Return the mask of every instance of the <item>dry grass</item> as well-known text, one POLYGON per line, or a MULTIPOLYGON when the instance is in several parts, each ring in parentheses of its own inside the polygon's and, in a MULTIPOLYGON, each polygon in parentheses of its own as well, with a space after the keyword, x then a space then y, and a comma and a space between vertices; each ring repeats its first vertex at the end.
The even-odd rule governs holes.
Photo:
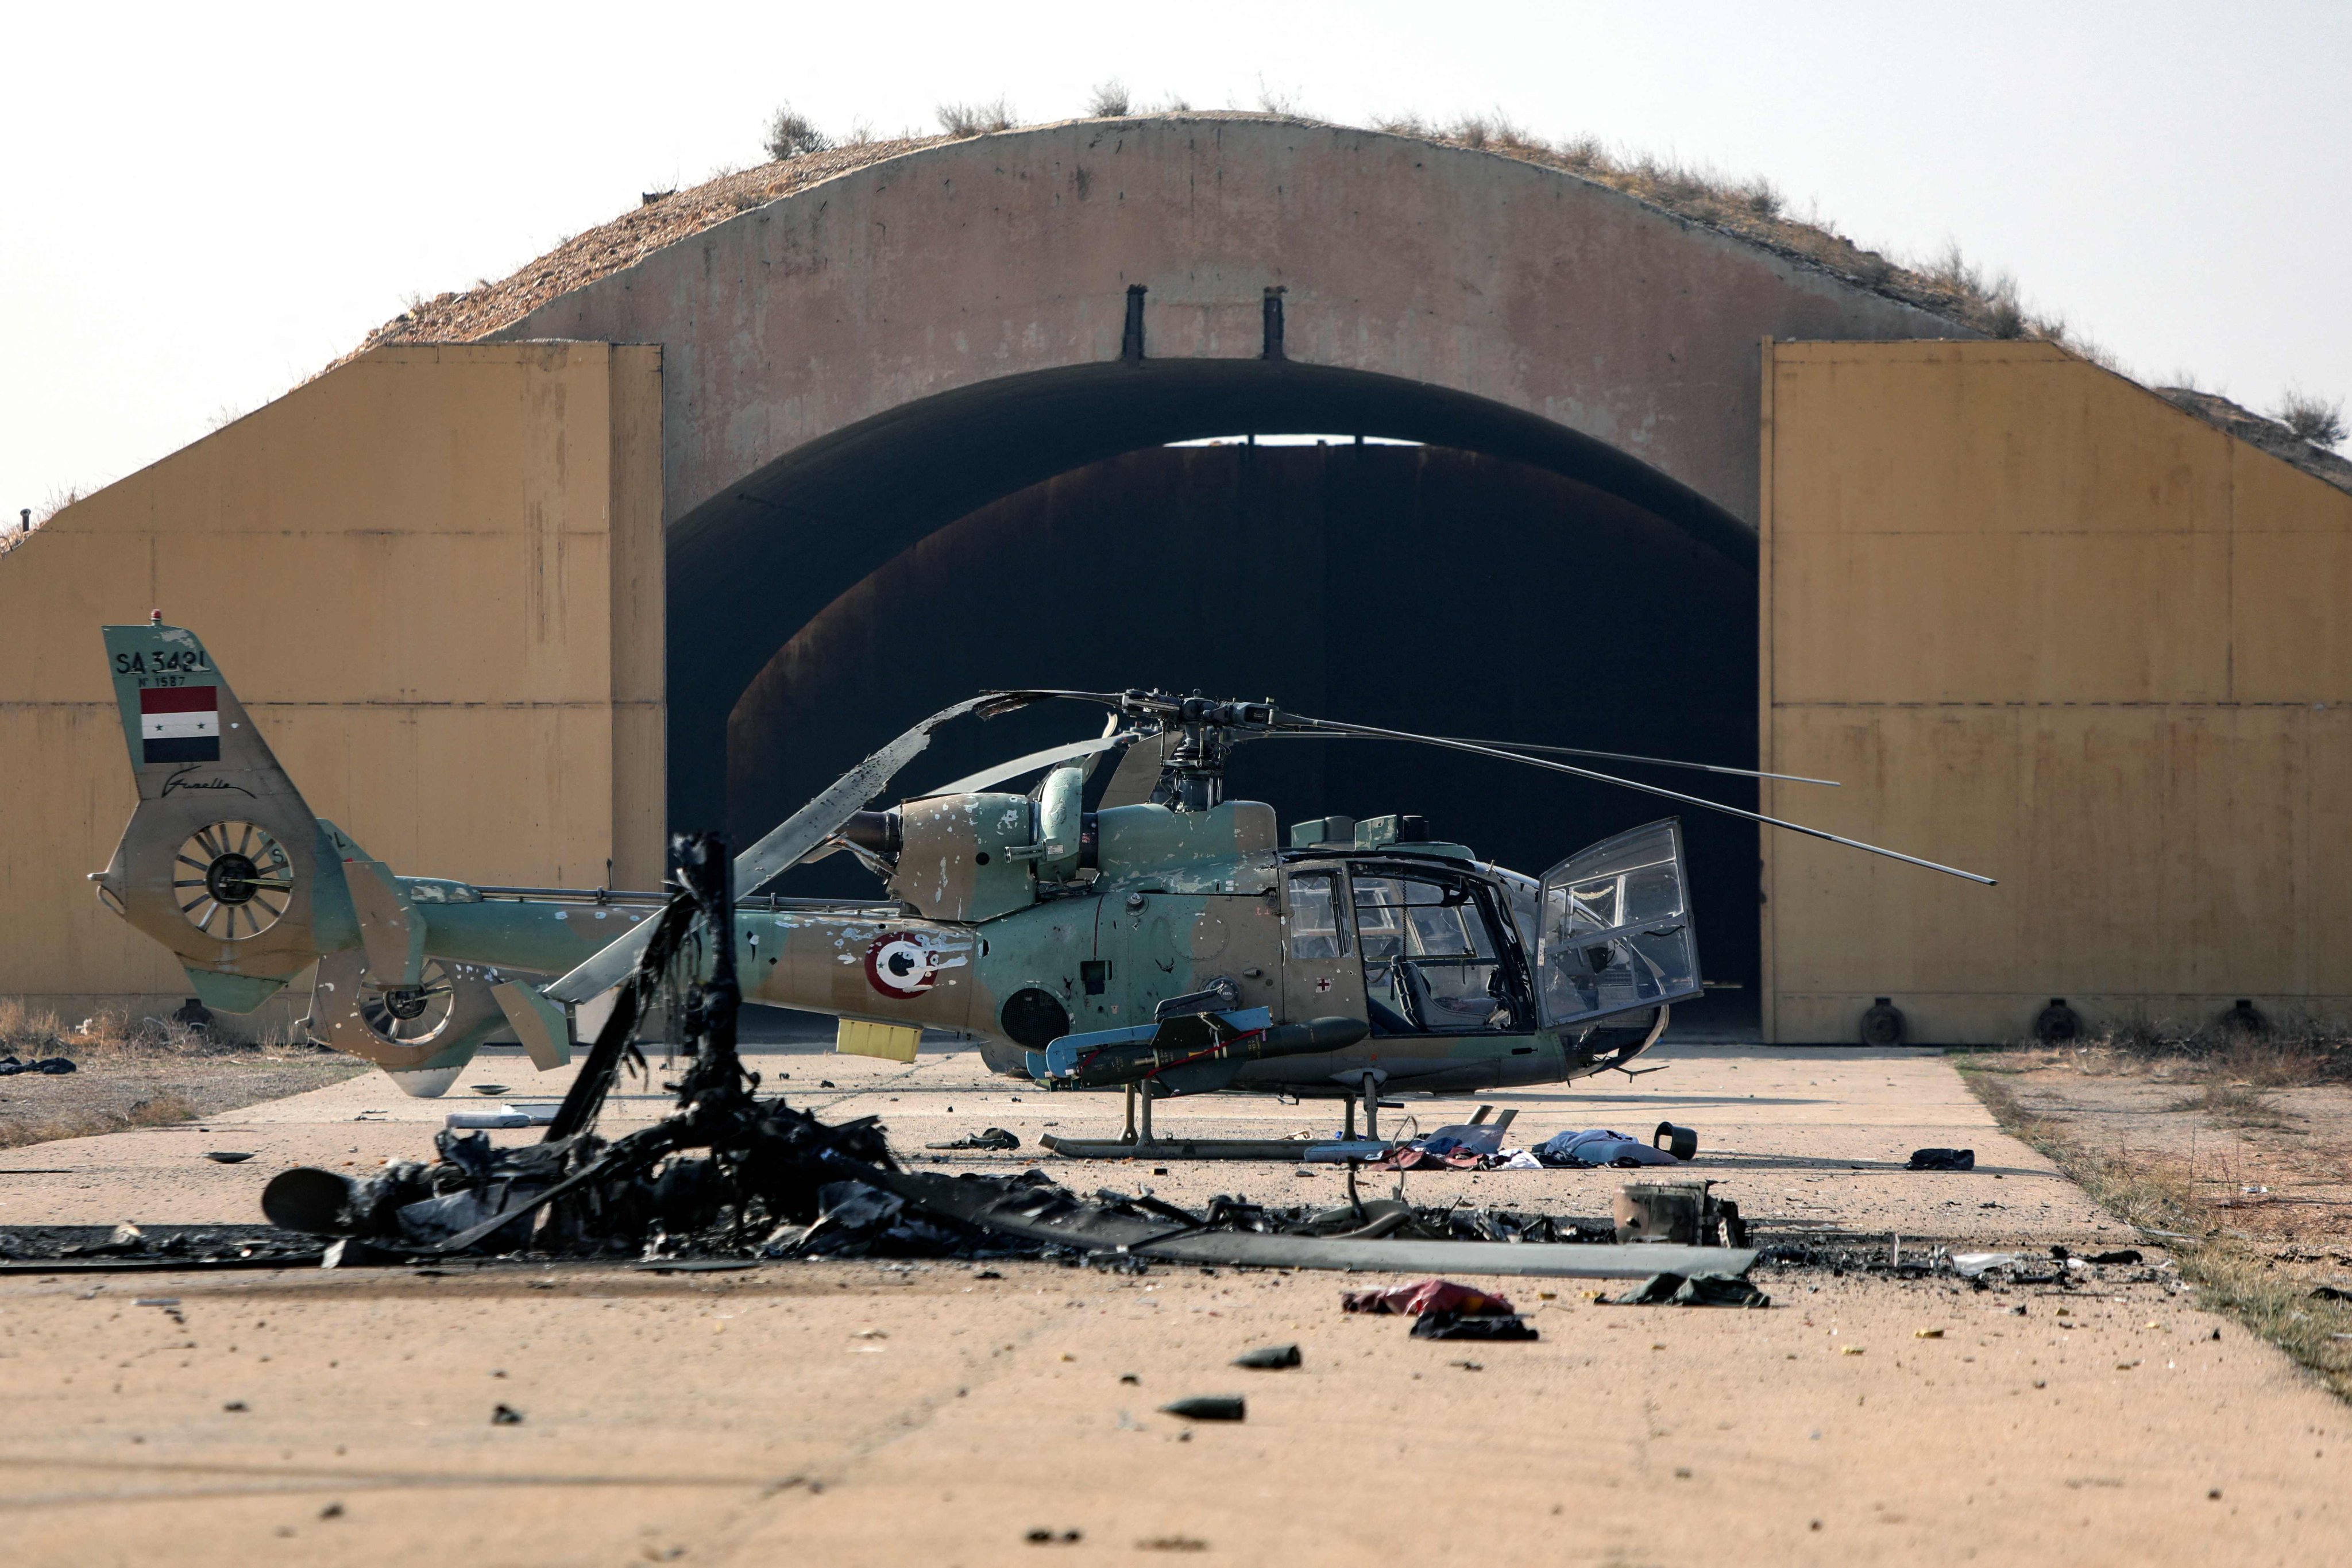
MULTIPOLYGON (((2142 1231, 2162 1233, 2185 1279, 2198 1288, 2200 1305, 2232 1317, 2257 1336, 2277 1345, 2317 1375, 2340 1396, 2352 1401, 2352 1304, 2314 1298, 2311 1279, 2223 1229, 2210 1205, 2198 1195, 2187 1162, 2153 1152, 2095 1149, 2068 1123, 2042 1115, 2024 1104, 2005 1077, 2022 1070, 1974 1053, 1955 1058, 1967 1083, 2006 1131, 2045 1154, 2099 1204, 2142 1231)), ((2222 1082, 2207 1085, 2231 1103, 2260 1100, 2248 1085, 2222 1082)))
POLYGON ((26 1074, 0 1079, 0 1149, 200 1120, 257 1102, 312 1089, 368 1070, 367 1063, 311 1045, 289 1024, 236 1037, 223 1030, 194 1030, 167 1019, 110 1012, 68 1023, 16 997, 0 997, 0 1053, 32 1058, 63 1056, 76 1062, 76 1072, 57 1076, 26 1074))
POLYGON ((2168 1078, 2216 1079, 2265 1089, 2352 1081, 2352 1028, 2298 1015, 2251 1026, 2231 1018, 2195 1024, 2136 1017, 2111 1023, 2072 1047, 2073 1055, 2086 1066, 2112 1070, 2155 1070, 2168 1078))
POLYGON ((2242 1128, 2260 1128, 2283 1131, 2294 1127, 2294 1121, 2270 1102, 2259 1089, 2250 1083, 2215 1079, 2205 1080, 2200 1091, 2167 1108, 2177 1112, 2199 1112, 2222 1124, 2242 1128))
POLYGON ((64 1056, 82 1065, 180 1058, 209 1058, 263 1052, 305 1052, 316 1049, 292 1024, 271 1026, 247 1037, 220 1028, 194 1029, 164 1016, 144 1016, 135 1018, 117 1010, 106 1010, 68 1025, 50 1010, 31 1006, 19 997, 0 997, 0 1054, 15 1054, 22 1058, 64 1056))
POLYGON ((195 1100, 182 1090, 165 1088, 121 1108, 99 1105, 62 1107, 25 1117, 0 1120, 0 1148, 16 1148, 56 1140, 85 1137, 120 1131, 132 1127, 166 1125, 194 1120, 204 1112, 195 1100))

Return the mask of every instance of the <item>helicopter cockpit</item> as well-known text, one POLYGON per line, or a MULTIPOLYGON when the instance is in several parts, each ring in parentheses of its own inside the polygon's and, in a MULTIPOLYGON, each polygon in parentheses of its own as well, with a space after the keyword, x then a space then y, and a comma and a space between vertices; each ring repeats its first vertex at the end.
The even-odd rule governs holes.
POLYGON ((1403 1035, 1512 1031, 1519 1026, 1502 958, 1490 899, 1471 884, 1417 870, 1368 865, 1351 868, 1354 915, 1363 963, 1368 1016, 1375 1034, 1403 1035))

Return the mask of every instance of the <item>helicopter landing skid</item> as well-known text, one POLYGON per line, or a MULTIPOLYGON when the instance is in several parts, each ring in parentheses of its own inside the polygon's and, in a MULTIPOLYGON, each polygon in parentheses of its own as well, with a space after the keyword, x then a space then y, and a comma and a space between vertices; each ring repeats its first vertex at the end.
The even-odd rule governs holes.
MULTIPOLYGON (((1045 1134, 1040 1143, 1061 1158, 1109 1160, 1251 1161, 1298 1163, 1308 1158, 1308 1151, 1334 1147, 1333 1140, 1156 1139, 1152 1123, 1152 1101, 1157 1098, 1146 1085, 1127 1085, 1125 1131, 1117 1140, 1083 1140, 1045 1134)), ((1366 1073, 1360 1079, 1368 1130, 1365 1139, 1356 1138, 1356 1098, 1347 1100, 1347 1123, 1338 1145, 1349 1149, 1349 1158, 1370 1161, 1381 1158, 1393 1146, 1377 1137, 1377 1110, 1383 1106, 1401 1109, 1401 1102, 1381 1100, 1377 1094, 1386 1074, 1366 1073)))
MULTIPOLYGON (((1298 1163, 1306 1163, 1309 1151, 1334 1147, 1329 1140, 1173 1139, 1165 1141, 1086 1140, 1047 1134, 1040 1140, 1042 1145, 1059 1157, 1091 1160, 1234 1161, 1298 1163)), ((1383 1156, 1391 1146, 1382 1143, 1361 1142, 1347 1145, 1350 1157, 1369 1162, 1383 1156)))

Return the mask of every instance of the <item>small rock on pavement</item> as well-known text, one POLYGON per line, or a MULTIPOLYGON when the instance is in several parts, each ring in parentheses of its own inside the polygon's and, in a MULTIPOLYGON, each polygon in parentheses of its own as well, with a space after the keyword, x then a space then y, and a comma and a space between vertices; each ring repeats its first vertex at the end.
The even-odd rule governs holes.
POLYGON ((501 1402, 495 1406, 491 1418, 493 1425, 520 1425, 525 1420, 521 1412, 501 1402))

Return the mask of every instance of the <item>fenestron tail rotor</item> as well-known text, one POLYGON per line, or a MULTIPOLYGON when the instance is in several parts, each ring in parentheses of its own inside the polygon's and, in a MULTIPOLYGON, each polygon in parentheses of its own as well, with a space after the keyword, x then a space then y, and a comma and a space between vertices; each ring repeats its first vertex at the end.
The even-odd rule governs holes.
POLYGON ((284 847, 268 830, 251 822, 232 820, 212 823, 189 835, 175 854, 172 885, 174 901, 188 922, 207 936, 231 942, 248 940, 273 927, 290 906, 294 887, 293 860, 284 847))
POLYGON ((358 1005, 360 1016, 369 1030, 388 1045, 416 1047, 431 1041, 447 1024, 455 1005, 455 985, 440 962, 428 959, 424 964, 418 985, 412 987, 381 988, 371 985, 362 987, 358 1005))

